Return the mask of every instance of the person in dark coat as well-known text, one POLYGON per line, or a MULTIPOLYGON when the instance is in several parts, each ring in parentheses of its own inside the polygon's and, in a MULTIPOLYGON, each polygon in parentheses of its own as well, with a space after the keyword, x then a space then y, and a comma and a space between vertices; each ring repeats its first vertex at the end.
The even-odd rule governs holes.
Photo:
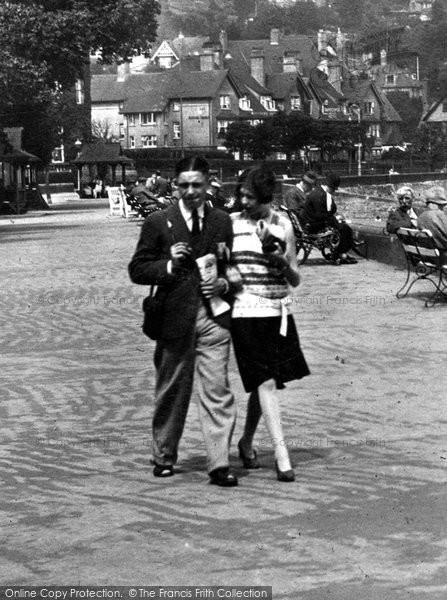
POLYGON ((209 168, 206 159, 199 157, 181 159, 176 168, 177 187, 181 195, 178 203, 149 216, 144 223, 136 250, 129 266, 130 280, 139 285, 157 285, 162 302, 161 333, 156 343, 154 358, 156 370, 155 405, 152 425, 153 439, 153 473, 156 478, 173 476, 178 446, 183 430, 191 396, 195 373, 199 403, 199 415, 206 446, 210 482, 222 487, 233 487, 239 482, 229 468, 229 448, 235 423, 236 412, 234 398, 229 388, 228 367, 230 348, 230 304, 223 302, 222 296, 229 291, 230 285, 224 273, 223 257, 228 256, 232 246, 233 236, 230 216, 222 211, 207 206, 205 202, 209 168), (205 278, 197 263, 214 261, 217 268, 208 270, 211 275, 205 278))
POLYGON ((397 208, 389 213, 386 225, 386 232, 391 234, 396 233, 400 227, 409 228, 416 228, 419 211, 416 211, 412 206, 414 198, 414 193, 411 187, 407 186, 403 186, 397 190, 396 194, 399 205, 397 208))
POLYGON ((312 171, 307 171, 302 177, 299 183, 289 189, 284 198, 284 204, 288 209, 293 211, 298 216, 301 209, 304 205, 308 196, 315 186, 317 182, 317 174, 312 171))
POLYGON ((353 264, 358 262, 355 258, 346 253, 354 246, 353 232, 347 223, 338 220, 336 216, 337 208, 334 198, 341 181, 338 175, 331 173, 326 176, 326 183, 316 187, 309 195, 299 214, 299 219, 302 226, 305 231, 311 234, 317 234, 323 231, 328 227, 336 229, 340 237, 340 242, 335 255, 333 259, 336 264, 353 264))

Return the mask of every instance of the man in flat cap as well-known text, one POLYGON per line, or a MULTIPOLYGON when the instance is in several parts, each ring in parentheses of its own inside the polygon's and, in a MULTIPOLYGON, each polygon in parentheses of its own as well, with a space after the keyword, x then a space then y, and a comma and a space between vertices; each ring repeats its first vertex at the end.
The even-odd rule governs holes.
POLYGON ((307 171, 302 177, 299 183, 289 189, 284 198, 284 205, 298 215, 306 200, 308 195, 314 188, 317 182, 317 174, 312 171, 307 171))
POLYGON ((444 211, 444 208, 447 204, 447 198, 444 189, 438 185, 429 189, 426 194, 426 203, 427 209, 418 218, 417 224, 419 229, 428 229, 432 234, 436 245, 442 253, 443 258, 447 260, 447 216, 444 211))

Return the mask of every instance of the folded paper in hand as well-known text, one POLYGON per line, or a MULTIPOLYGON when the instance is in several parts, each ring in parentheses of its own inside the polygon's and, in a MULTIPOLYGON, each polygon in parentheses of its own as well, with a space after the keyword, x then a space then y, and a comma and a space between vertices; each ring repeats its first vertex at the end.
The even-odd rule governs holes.
MULTIPOLYGON (((212 282, 216 281, 218 277, 217 266, 217 257, 213 254, 210 253, 195 259, 199 269, 202 281, 207 282, 212 282)), ((217 316, 231 309, 230 305, 217 295, 213 297, 209 298, 210 305, 213 316, 217 316)))

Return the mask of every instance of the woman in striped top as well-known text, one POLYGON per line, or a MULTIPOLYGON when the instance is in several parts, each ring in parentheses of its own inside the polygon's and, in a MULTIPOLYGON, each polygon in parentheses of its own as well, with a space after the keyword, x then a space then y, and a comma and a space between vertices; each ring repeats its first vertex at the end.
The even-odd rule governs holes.
POLYGON ((233 309, 232 336, 238 366, 245 389, 250 394, 243 437, 238 443, 239 453, 245 468, 255 469, 260 467, 252 445, 255 432, 262 413, 274 447, 278 481, 294 481, 295 475, 291 465, 281 423, 280 407, 277 390, 284 388, 284 383, 309 375, 309 370, 301 350, 295 324, 290 311, 290 288, 299 285, 299 277, 292 226, 287 218, 274 211, 271 207, 275 185, 275 176, 271 171, 256 168, 242 174, 235 195, 243 210, 232 215, 234 234, 232 260, 239 270, 242 278, 243 288, 236 296, 233 309))

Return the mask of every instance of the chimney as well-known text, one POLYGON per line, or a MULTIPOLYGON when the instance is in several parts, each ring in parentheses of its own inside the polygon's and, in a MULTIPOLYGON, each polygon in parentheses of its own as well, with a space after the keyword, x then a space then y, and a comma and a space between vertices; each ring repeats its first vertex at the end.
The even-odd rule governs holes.
POLYGON ((345 43, 345 37, 343 33, 341 31, 339 27, 338 29, 336 39, 336 49, 338 57, 341 57, 344 49, 345 43))
POLYGON ((223 56, 225 56, 227 52, 228 48, 228 36, 226 31, 222 29, 219 33, 219 40, 222 48, 222 52, 223 56))
POLYGON ((380 53, 380 62, 382 67, 386 66, 387 64, 387 51, 384 49, 382 49, 380 53))
POLYGON ((123 62, 117 66, 117 82, 125 82, 128 77, 130 73, 130 66, 129 62, 123 62))
POLYGON ((214 54, 213 50, 209 48, 205 48, 200 55, 200 70, 203 71, 207 71, 214 70, 214 54))
POLYGON ((264 54, 262 48, 253 48, 251 52, 250 59, 251 75, 260 85, 265 86, 265 77, 264 58, 264 54))
POLYGON ((317 36, 318 50, 319 53, 325 52, 327 49, 327 42, 326 33, 324 30, 320 29, 318 32, 317 36))
POLYGON ((223 52, 222 47, 220 43, 217 43, 214 47, 214 52, 213 50, 214 58, 214 63, 217 65, 219 69, 223 69, 223 52))
POLYGON ((277 28, 272 28, 270 32, 270 44, 273 45, 277 45, 279 44, 280 34, 280 30, 277 28))

